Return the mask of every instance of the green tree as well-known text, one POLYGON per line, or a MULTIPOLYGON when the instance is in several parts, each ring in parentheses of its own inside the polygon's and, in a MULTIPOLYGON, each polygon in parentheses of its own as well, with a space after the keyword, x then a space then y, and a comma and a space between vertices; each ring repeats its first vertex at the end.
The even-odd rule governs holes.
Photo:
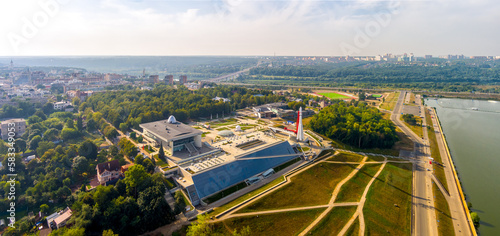
POLYGON ((19 138, 15 140, 15 146, 16 152, 20 152, 24 153, 26 151, 27 145, 25 140, 19 138))
POLYGON ((80 116, 78 116, 77 121, 77 127, 78 131, 83 132, 83 124, 82 117, 80 116))
POLYGON ((132 165, 125 173, 125 177, 123 180, 124 182, 127 186, 127 192, 130 193, 134 193, 134 196, 137 196, 137 189, 141 187, 141 185, 145 183, 145 181, 149 176, 145 169, 142 165, 132 165))
POLYGON ((114 233, 111 229, 107 229, 109 230, 104 230, 102 234, 102 236, 119 236, 119 235, 114 233))
POLYGON ((61 135, 62 139, 66 141, 80 137, 80 133, 76 130, 73 128, 65 128, 61 131, 61 135))
POLYGON ((44 204, 40 205, 40 211, 44 213, 48 213, 49 209, 49 206, 47 204, 44 204))
POLYGON ((68 119, 67 120, 65 126, 68 128, 74 129, 75 128, 74 126, 74 122, 72 118, 68 119))
POLYGON ((137 139, 138 142, 141 143, 143 142, 143 137, 141 136, 140 135, 137 139))
POLYGON ((77 156, 73 161, 72 167, 75 173, 75 174, 80 175, 87 171, 89 168, 89 163, 86 157, 82 156, 77 156))
POLYGON ((97 130, 97 124, 93 119, 89 119, 87 122, 87 127, 86 125, 87 131, 92 132, 96 130, 97 130))
POLYGON ((475 212, 471 212, 471 214, 470 212, 471 218, 475 227, 478 228, 479 228, 480 224, 480 219, 479 215, 475 212))
POLYGON ((88 139, 81 143, 81 144, 78 149, 79 156, 80 155, 81 155, 85 157, 89 160, 95 160, 97 157, 98 152, 98 148, 96 144, 95 144, 90 140, 88 139))
POLYGON ((39 144, 42 140, 41 136, 39 135, 37 135, 33 137, 29 143, 29 147, 31 150, 35 150, 37 149, 39 144))
POLYGON ((190 223, 192 224, 188 227, 186 236, 209 236, 213 233, 213 229, 212 225, 208 222, 209 218, 206 214, 201 214, 197 216, 197 221, 192 223, 190 223))

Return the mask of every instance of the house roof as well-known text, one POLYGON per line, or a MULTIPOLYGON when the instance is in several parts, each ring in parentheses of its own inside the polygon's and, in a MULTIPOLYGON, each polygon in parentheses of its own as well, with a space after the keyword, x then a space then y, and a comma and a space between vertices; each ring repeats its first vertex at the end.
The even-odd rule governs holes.
POLYGON ((102 174, 105 170, 112 171, 116 171, 120 170, 121 165, 120 165, 118 160, 114 160, 107 162, 98 164, 97 166, 97 170, 99 174, 102 174))
POLYGON ((54 222, 58 225, 63 222, 67 220, 71 217, 72 213, 71 209, 67 208, 65 211, 56 218, 55 217, 54 222))

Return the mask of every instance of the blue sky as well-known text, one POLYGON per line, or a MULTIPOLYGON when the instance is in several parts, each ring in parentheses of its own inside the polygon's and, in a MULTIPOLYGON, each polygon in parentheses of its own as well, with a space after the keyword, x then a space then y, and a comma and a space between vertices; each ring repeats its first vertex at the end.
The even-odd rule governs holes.
POLYGON ((438 55, 454 54, 477 55, 500 55, 500 48, 497 41, 500 35, 499 5, 495 0, 371 1, 366 0, 338 1, 300 0, 296 1, 280 0, 200 0, 196 1, 146 0, 28 0, 24 1, 1 1, 0 6, 0 56, 25 55, 274 55, 314 55, 323 56, 397 54, 406 52, 421 55, 429 54, 438 55))

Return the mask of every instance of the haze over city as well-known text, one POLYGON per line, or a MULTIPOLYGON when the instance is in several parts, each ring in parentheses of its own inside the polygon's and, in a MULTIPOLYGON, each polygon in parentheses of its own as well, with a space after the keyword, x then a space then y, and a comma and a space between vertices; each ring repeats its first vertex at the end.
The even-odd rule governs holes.
POLYGON ((496 40, 500 37, 498 14, 500 6, 494 0, 426 1, 274 1, 239 0, 171 1, 127 0, 55 1, 44 0, 40 1, 3 1, 0 5, 0 20, 4 22, 0 28, 0 56, 76 55, 264 55, 325 56, 397 54, 411 51, 420 56, 427 54, 439 55, 454 54, 500 56, 496 40))

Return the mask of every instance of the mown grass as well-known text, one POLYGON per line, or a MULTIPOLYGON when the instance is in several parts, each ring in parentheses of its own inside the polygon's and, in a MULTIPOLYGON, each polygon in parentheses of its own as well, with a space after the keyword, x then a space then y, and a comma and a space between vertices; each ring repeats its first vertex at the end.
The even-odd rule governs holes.
POLYGON ((318 94, 326 97, 332 99, 348 99, 351 97, 345 96, 345 95, 334 92, 327 92, 323 93, 318 93, 318 94))
POLYGON ((448 203, 442 192, 439 189, 436 184, 436 183, 433 182, 433 192, 435 197, 434 200, 436 217, 438 221, 437 223, 438 227, 438 234, 440 235, 447 236, 451 236, 455 235, 454 227, 452 217, 451 219, 451 214, 448 203))
POLYGON ((342 229, 356 211, 357 206, 348 206, 344 207, 334 207, 309 233, 313 235, 337 235, 342 229))
POLYGON ((364 157, 364 156, 357 154, 342 152, 340 152, 340 153, 332 157, 327 159, 327 161, 331 161, 348 162, 361 162, 364 157))
POLYGON ((328 204, 335 186, 351 172, 357 165, 351 165, 328 163, 319 163, 305 170, 299 174, 291 178, 291 183, 289 183, 256 201, 239 211, 240 213, 245 212, 253 212, 257 211, 288 208, 317 205, 328 204))
POLYGON ((387 110, 388 110, 392 111, 394 108, 399 97, 400 93, 401 92, 393 92, 395 93, 391 93, 385 98, 384 102, 380 105, 380 108, 387 110))
POLYGON ((224 205, 220 207, 215 207, 213 211, 208 215, 211 216, 215 216, 235 206, 256 195, 261 193, 266 190, 284 181, 284 177, 282 176, 278 178, 261 187, 241 196, 241 197, 235 199, 224 205))
POLYGON ((423 130, 421 124, 422 118, 418 117, 416 117, 416 124, 414 125, 412 125, 403 120, 402 116, 401 115, 400 120, 409 128, 419 137, 423 137, 423 130))
POLYGON ((348 181, 342 186, 340 191, 336 198, 336 202, 357 202, 360 200, 363 193, 367 185, 380 168, 382 164, 366 164, 348 181))
POLYGON ((358 236, 359 234, 359 229, 360 225, 359 221, 359 217, 357 217, 353 223, 347 231, 346 230, 345 236, 358 236))
POLYGON ((426 121, 428 128, 428 134, 431 152, 431 157, 435 159, 433 160, 441 164, 435 164, 433 165, 434 173, 436 177, 441 183, 448 192, 448 185, 445 174, 444 168, 442 165, 442 159, 437 141, 437 139, 433 124, 430 115, 429 111, 426 109, 426 121))
MULTIPOLYGON (((240 230, 245 227, 250 226, 251 235, 281 236, 282 235, 296 235, 302 231, 326 209, 321 208, 320 209, 316 209, 300 211, 295 211, 283 213, 268 214, 264 214, 256 216, 249 216, 229 219, 217 224, 223 224, 224 228, 231 233, 235 230, 240 230)), ((227 236, 232 234, 223 234, 227 236)))
POLYGON ((368 193, 363 212, 365 217, 366 229, 365 231, 366 235, 410 235, 411 227, 412 181, 412 164, 408 163, 388 163, 381 173, 373 183, 368 193))

